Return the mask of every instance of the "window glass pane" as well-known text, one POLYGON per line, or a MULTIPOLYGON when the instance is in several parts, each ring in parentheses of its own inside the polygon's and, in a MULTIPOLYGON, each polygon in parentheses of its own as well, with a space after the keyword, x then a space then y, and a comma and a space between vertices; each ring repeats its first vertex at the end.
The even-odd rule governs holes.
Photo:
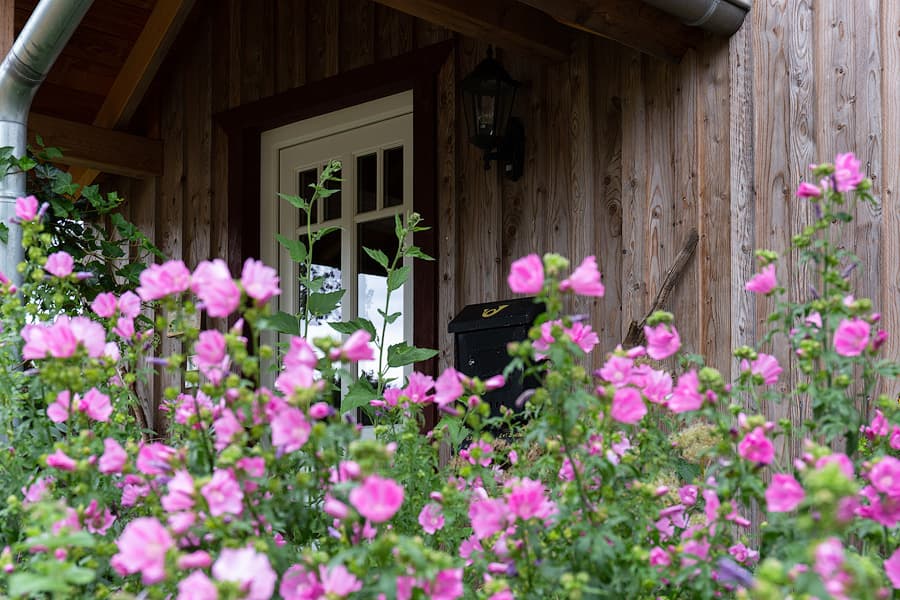
MULTIPOLYGON (((309 202, 314 192, 311 186, 316 184, 318 176, 316 169, 310 169, 299 173, 299 190, 298 195, 309 202)), ((298 222, 302 225, 306 225, 306 215, 304 211, 298 209, 300 213, 298 222)), ((310 219, 313 224, 318 221, 317 217, 318 210, 314 209, 310 219)))
MULTIPOLYGON (((336 231, 326 235, 315 243, 313 250, 313 263, 311 267, 311 278, 320 279, 322 284, 317 293, 326 293, 340 290, 342 286, 341 273, 341 231, 336 231)), ((338 339, 339 335, 327 323, 342 320, 342 307, 339 303, 328 315, 311 318, 308 331, 308 338, 313 339, 317 337, 330 337, 338 339)), ((299 291, 298 312, 303 313, 308 297, 307 288, 298 281, 299 291)), ((300 277, 304 276, 305 264, 299 264, 300 277)), ((305 235, 301 238, 308 248, 308 239, 305 235)))
MULTIPOLYGON (((341 218, 341 186, 342 182, 338 181, 329 181, 325 187, 329 190, 338 190, 329 197, 323 199, 324 221, 335 219, 341 218)), ((334 171, 334 177, 340 179, 341 175, 341 170, 334 171)))
POLYGON ((357 157, 357 198, 358 212, 362 213, 375 210, 377 206, 377 155, 373 153, 368 155, 357 157))
POLYGON ((384 176, 383 180, 384 186, 384 207, 399 206, 403 204, 403 147, 398 147, 384 151, 383 159, 384 169, 384 176))
MULTIPOLYGON (((381 250, 390 258, 396 253, 397 243, 394 226, 394 218, 390 217, 357 225, 359 244, 357 255, 358 312, 360 317, 371 321, 380 335, 384 320, 377 310, 384 310, 387 297, 387 282, 385 269, 366 254, 362 247, 381 250)), ((384 348, 403 341, 404 337, 403 317, 401 316, 386 326, 384 348)), ((404 312, 404 286, 392 292, 386 313, 404 312)), ((360 377, 370 377, 378 370, 377 355, 375 360, 358 362, 360 377)), ((388 378, 398 378, 398 383, 402 384, 403 368, 393 368, 388 371, 388 378)))

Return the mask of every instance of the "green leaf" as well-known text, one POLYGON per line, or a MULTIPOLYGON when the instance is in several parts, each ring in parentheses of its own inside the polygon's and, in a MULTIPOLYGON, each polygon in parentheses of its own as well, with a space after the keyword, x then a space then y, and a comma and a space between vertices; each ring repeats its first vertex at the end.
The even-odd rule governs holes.
POLYGON ((428 261, 432 261, 435 259, 422 251, 419 247, 415 246, 411 246, 406 250, 405 255, 410 257, 428 261))
POLYGON ((387 271, 389 260, 386 254, 380 250, 375 249, 371 249, 367 247, 363 247, 363 249, 369 257, 371 257, 375 262, 381 266, 387 271))
POLYGON ((121 247, 118 244, 102 240, 101 239, 100 244, 102 248, 102 251, 106 258, 116 259, 124 257, 125 253, 121 247))
POLYGON ((395 234, 398 241, 402 241, 405 237, 404 227, 399 214, 395 214, 395 234))
POLYGON ((343 322, 333 322, 328 324, 336 331, 343 334, 351 334, 358 330, 362 329, 368 332, 373 339, 377 338, 375 327, 373 323, 367 319, 363 318, 360 318, 349 321, 343 322))
POLYGON ((321 239, 327 235, 333 232, 341 230, 341 227, 335 226, 328 226, 320 229, 313 233, 313 240, 317 241, 321 239))
POLYGON ((394 291, 398 289, 407 281, 410 269, 408 266, 402 266, 390 273, 387 280, 388 291, 394 291))
POLYGON ((353 411, 360 407, 367 406, 370 401, 377 398, 376 390, 365 379, 360 379, 350 386, 347 394, 342 398, 340 412, 345 413, 353 411))
POLYGON ((300 196, 279 193, 278 196, 288 202, 296 208, 306 211, 310 210, 309 209, 309 203, 300 196))
POLYGON ((8 592, 11 597, 33 597, 45 593, 67 594, 71 590, 70 586, 55 576, 48 576, 29 573, 15 573, 9 577, 9 588, 8 592))
POLYGON ((45 147, 43 151, 45 156, 47 160, 52 161, 57 160, 63 158, 63 153, 58 148, 54 147, 45 147))
POLYGON ((310 293, 307 298, 307 307, 310 313, 317 316, 325 316, 332 312, 338 305, 346 290, 341 289, 332 292, 318 293, 310 293))
POLYGON ((0 240, 3 244, 7 244, 8 242, 9 230, 8 226, 4 223, 0 223, 0 240))
POLYGON ((299 336, 300 334, 300 328, 298 319, 295 316, 282 311, 280 311, 272 315, 262 317, 259 322, 260 329, 299 336))
POLYGON ((64 572, 63 576, 66 581, 75 585, 85 585, 91 582, 95 579, 95 571, 84 567, 74 566, 74 565, 64 572))
POLYGON ((38 164, 35 160, 30 157, 26 155, 18 159, 17 163, 19 168, 23 171, 27 171, 32 169, 38 164))
POLYGON ((391 324, 395 322, 402 314, 400 311, 389 314, 385 313, 382 309, 377 309, 378 314, 385 320, 387 324, 391 324))
POLYGON ((277 241, 288 250, 292 261, 297 262, 304 262, 307 257, 307 249, 305 243, 301 240, 292 240, 280 234, 276 234, 277 241))
POLYGON ((436 349, 419 348, 410 346, 404 342, 392 345, 388 349, 388 355, 387 359, 389 367, 400 367, 430 359, 439 353, 436 349))

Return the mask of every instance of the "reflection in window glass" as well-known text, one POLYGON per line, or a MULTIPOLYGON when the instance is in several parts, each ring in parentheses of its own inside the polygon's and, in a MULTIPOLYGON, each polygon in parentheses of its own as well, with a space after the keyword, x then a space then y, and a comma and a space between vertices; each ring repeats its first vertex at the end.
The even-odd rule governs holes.
MULTIPOLYGON (((311 199, 314 192, 313 186, 317 183, 318 175, 316 169, 310 169, 299 173, 299 182, 298 195, 307 201, 311 199)), ((304 211, 298 209, 299 213, 299 223, 303 226, 306 222, 306 215, 304 211)), ((313 224, 318 222, 317 216, 318 210, 314 209, 310 219, 313 224)))
MULTIPOLYGON (((326 183, 325 187, 329 190, 337 190, 335 193, 323 199, 324 221, 341 218, 341 181, 331 181, 326 183)), ((334 171, 334 177, 341 179, 341 170, 334 171)))
POLYGON ((358 212, 362 213, 375 210, 377 206, 377 156, 375 153, 357 157, 357 194, 358 212))
POLYGON ((384 167, 384 176, 383 180, 384 186, 384 207, 399 206, 403 204, 403 147, 398 147, 384 151, 383 159, 384 167))
MULTIPOLYGON (((325 236, 315 243, 313 258, 314 262, 311 266, 311 277, 323 281, 319 293, 333 292, 342 289, 342 282, 340 265, 341 257, 341 232, 334 232, 325 236)), ((315 317, 310 320, 308 335, 309 340, 319 337, 331 337, 338 340, 340 336, 327 323, 342 320, 342 307, 340 303, 330 314, 320 317, 315 317)), ((302 313, 305 308, 307 300, 307 289, 298 283, 299 287, 299 300, 298 311, 302 313)), ((298 264, 300 276, 304 275, 305 264, 298 264)), ((300 238, 308 245, 308 239, 304 236, 300 238)))

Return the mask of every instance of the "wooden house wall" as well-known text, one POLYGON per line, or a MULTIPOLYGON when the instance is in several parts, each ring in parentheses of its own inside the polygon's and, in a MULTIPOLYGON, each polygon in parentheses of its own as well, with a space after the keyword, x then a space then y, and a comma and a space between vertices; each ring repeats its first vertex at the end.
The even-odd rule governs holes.
MULTIPOLYGON (((665 63, 585 33, 577 38, 570 61, 552 65, 506 48, 499 57, 513 76, 525 84, 515 111, 524 121, 527 138, 525 175, 518 183, 501 179, 496 168, 485 172, 479 153, 468 143, 454 83, 484 57, 485 43, 457 36, 456 57, 441 76, 439 138, 440 328, 465 304, 506 298, 505 276, 512 261, 529 252, 557 251, 578 260, 591 253, 598 257, 607 291, 606 298, 580 301, 573 309, 590 315, 604 351, 621 341, 631 319, 640 319, 655 297, 663 277, 691 230, 697 228, 701 242, 669 301, 687 349, 702 354, 727 374, 731 369, 730 347, 755 340, 770 305, 743 292, 743 284, 755 269, 752 250, 760 246, 783 252, 810 215, 791 195, 811 162, 851 149, 861 157, 884 207, 859 209, 856 222, 843 240, 868 262, 853 274, 862 291, 881 306, 888 326, 900 327, 897 258, 900 254, 900 218, 896 206, 900 149, 900 106, 896 82, 900 59, 900 5, 892 0, 821 1, 803 0, 757 1, 743 28, 731 40, 711 39, 676 64, 665 63)), ((454 34, 365 0, 230 0, 203 4, 156 81, 134 128, 165 139, 166 173, 155 181, 113 181, 129 199, 130 216, 170 255, 183 257, 190 266, 209 256, 226 256, 227 181, 224 134, 210 120, 213 113, 449 38, 454 34)), ((795 257, 786 254, 778 273, 795 298, 807 294, 807 276, 795 257)), ((797 378, 783 344, 771 349, 785 364, 782 386, 797 378)), ((803 404, 792 403, 771 409, 772 416, 801 417, 803 404)), ((452 360, 452 340, 441 330, 442 364, 452 360)), ((177 342, 166 340, 162 351, 171 351, 177 342)))

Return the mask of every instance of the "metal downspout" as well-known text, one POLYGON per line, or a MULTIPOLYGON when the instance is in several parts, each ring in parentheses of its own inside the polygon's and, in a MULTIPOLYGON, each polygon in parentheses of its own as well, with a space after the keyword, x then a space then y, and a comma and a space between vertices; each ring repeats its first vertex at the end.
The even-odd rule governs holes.
POLYGON ((735 33, 740 27, 747 13, 751 8, 751 0, 643 0, 644 2, 676 17, 687 25, 697 27, 720 35, 729 36, 735 33))
MULTIPOLYGON (((0 147, 13 147, 13 156, 20 157, 26 153, 28 115, 33 97, 57 58, 94 0, 40 0, 10 51, 0 66, 0 147)), ((21 280, 16 267, 23 259, 21 227, 9 221, 15 216, 15 200, 26 193, 24 172, 0 177, 0 222, 7 224, 9 228, 8 244, 0 244, 0 271, 18 284, 21 280)))

